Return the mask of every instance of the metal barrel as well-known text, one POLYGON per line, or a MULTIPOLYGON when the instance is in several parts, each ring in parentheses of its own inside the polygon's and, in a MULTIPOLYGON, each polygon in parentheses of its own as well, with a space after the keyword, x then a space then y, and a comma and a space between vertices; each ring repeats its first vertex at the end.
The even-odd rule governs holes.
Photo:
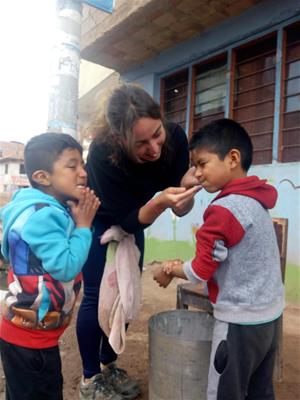
POLYGON ((173 310, 154 315, 149 320, 149 400, 206 400, 206 394, 208 374, 214 318, 210 315, 202 312, 185 310, 173 310))

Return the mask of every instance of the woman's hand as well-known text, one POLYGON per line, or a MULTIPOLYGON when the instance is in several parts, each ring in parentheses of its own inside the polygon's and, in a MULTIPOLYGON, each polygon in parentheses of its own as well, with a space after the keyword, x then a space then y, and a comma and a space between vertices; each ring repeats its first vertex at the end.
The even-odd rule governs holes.
POLYGON ((193 208, 194 202, 194 195, 203 188, 200 186, 199 179, 195 176, 196 169, 195 167, 191 167, 186 173, 181 180, 181 187, 183 187, 187 189, 194 188, 198 188, 192 197, 187 197, 184 201, 177 205, 173 207, 173 211, 176 215, 181 216, 182 216, 186 214, 193 208))
POLYGON ((68 201, 68 205, 70 206, 71 213, 74 219, 77 228, 82 227, 91 227, 92 222, 94 218, 98 208, 101 204, 99 199, 95 195, 94 191, 88 188, 83 189, 78 204, 72 201, 68 201))
POLYGON ((180 183, 181 187, 186 187, 184 188, 188 189, 192 187, 200 185, 199 178, 197 178, 195 174, 196 172, 196 167, 192 166, 194 167, 189 168, 189 169, 182 178, 180 183))
POLYGON ((188 189, 184 187, 170 187, 166 189, 153 199, 157 204, 159 206, 165 209, 168 208, 179 209, 187 203, 188 203, 193 199, 195 195, 201 188, 201 186, 194 186, 188 189))
POLYGON ((171 208, 178 215, 182 215, 189 211, 187 209, 193 201, 194 196, 201 188, 201 186, 194 186, 193 188, 187 189, 183 187, 170 187, 166 189, 153 198, 140 209, 138 214, 139 222, 143 224, 152 224, 159 215, 168 208, 171 208))

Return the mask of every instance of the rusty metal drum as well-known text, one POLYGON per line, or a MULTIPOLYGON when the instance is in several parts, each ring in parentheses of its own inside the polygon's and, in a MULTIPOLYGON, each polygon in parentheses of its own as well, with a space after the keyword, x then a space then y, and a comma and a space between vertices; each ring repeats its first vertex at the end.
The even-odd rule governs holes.
POLYGON ((206 394, 210 356, 214 319, 210 314, 196 311, 182 310, 173 310, 160 313, 152 316, 149 320, 149 400, 206 400, 206 394))

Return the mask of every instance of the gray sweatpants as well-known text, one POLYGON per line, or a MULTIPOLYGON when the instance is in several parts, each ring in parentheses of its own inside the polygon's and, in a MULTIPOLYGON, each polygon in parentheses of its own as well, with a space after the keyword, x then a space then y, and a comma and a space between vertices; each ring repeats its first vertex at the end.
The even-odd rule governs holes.
POLYGON ((223 322, 216 319, 214 328, 208 382, 207 400, 275 400, 272 381, 276 350, 278 341, 279 327, 279 319, 266 323, 254 325, 241 325, 223 322))

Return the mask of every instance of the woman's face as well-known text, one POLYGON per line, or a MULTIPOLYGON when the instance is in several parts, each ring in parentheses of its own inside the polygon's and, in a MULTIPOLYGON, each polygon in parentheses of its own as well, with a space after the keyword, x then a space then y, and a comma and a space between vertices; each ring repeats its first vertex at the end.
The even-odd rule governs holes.
POLYGON ((133 144, 133 152, 139 163, 143 163, 151 161, 155 161, 159 159, 161 155, 162 147, 165 142, 166 138, 166 132, 162 123, 161 119, 154 119, 147 117, 141 117, 133 126, 132 131, 134 143, 133 144))

